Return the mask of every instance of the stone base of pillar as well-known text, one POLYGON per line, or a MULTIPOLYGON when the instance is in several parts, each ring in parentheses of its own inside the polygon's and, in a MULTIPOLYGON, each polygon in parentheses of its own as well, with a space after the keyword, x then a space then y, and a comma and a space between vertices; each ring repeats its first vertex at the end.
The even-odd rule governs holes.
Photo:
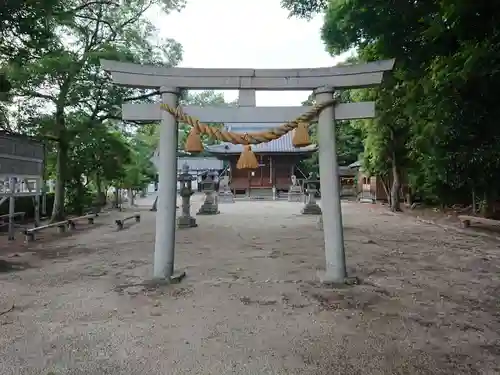
POLYGON ((233 195, 231 191, 222 191, 224 192, 220 192, 218 197, 219 201, 219 203, 235 203, 234 195, 233 195))
POLYGON ((181 216, 177 218, 177 225, 178 229, 183 229, 197 227, 198 225, 195 218, 190 216, 181 216))
POLYGON ((215 215, 221 213, 218 209, 218 196, 212 194, 207 194, 204 202, 197 213, 197 215, 215 215))
POLYGON ((173 284, 177 284, 181 282, 186 276, 186 272, 184 271, 175 271, 173 275, 169 278, 154 278, 146 281, 142 284, 139 285, 143 286, 150 288, 165 286, 173 284))
POLYGON ((320 206, 317 203, 313 202, 308 202, 303 208, 301 212, 302 214, 307 215, 321 215, 322 213, 320 206))

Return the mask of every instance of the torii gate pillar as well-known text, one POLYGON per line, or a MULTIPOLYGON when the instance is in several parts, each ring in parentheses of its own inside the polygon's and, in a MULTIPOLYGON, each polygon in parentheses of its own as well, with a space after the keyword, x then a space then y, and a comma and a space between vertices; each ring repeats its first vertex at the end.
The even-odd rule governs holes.
MULTIPOLYGON (((170 114, 166 111, 162 111, 159 146, 159 164, 158 162, 159 182, 156 225, 154 260, 154 268, 153 275, 155 279, 164 279, 169 280, 173 277, 174 271, 175 240, 176 218, 177 178, 177 153, 178 133, 177 120, 170 114)), ((162 102, 173 107, 177 106, 179 90, 175 88, 160 87, 162 102)))
MULTIPOLYGON (((334 107, 330 106, 322 110, 318 117, 319 168, 321 184, 321 200, 326 266, 326 271, 319 275, 322 282, 329 283, 343 283, 347 275, 346 268, 343 233, 343 228, 340 195, 340 180, 338 170, 336 143, 334 111, 334 107)), ((317 88, 314 93, 318 104, 331 100, 334 93, 334 89, 329 87, 317 88)))

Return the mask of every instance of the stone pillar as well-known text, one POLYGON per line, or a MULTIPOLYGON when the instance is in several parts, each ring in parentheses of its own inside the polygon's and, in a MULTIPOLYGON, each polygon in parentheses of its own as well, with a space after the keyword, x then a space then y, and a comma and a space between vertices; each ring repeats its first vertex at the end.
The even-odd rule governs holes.
POLYGON ((183 229, 188 228, 197 227, 196 219, 191 216, 190 211, 190 198, 194 193, 192 189, 192 180, 193 178, 189 172, 189 167, 186 163, 182 167, 182 172, 179 176, 179 181, 181 185, 180 190, 180 196, 182 197, 181 214, 177 219, 177 225, 179 229, 183 229))
MULTIPOLYGON (((334 108, 335 107, 331 106, 322 110, 318 117, 318 130, 319 162, 322 197, 322 218, 324 229, 325 255, 326 261, 326 272, 320 275, 322 282, 340 283, 345 281, 346 276, 346 265, 344 248, 343 229, 339 186, 340 182, 338 168, 335 133, 334 108)), ((320 103, 331 100, 334 92, 333 88, 320 88, 315 91, 316 102, 320 103)))
POLYGON ((307 197, 305 206, 303 208, 301 213, 305 215, 321 215, 322 211, 320 207, 316 201, 315 195, 317 191, 315 184, 320 182, 314 178, 306 180, 306 189, 307 197))
MULTIPOLYGON (((162 111, 162 116, 160 128, 159 155, 159 164, 158 168, 159 178, 158 200, 157 207, 154 261, 154 279, 171 279, 174 271, 176 217, 177 181, 177 139, 178 135, 176 119, 166 111, 162 111)), ((162 94, 162 102, 173 107, 177 106, 178 94, 178 89, 163 87, 160 90, 162 94)))
POLYGON ((218 209, 218 198, 215 192, 215 183, 213 173, 209 173, 206 179, 203 183, 202 189, 205 194, 205 199, 202 205, 196 215, 215 215, 221 213, 218 209))

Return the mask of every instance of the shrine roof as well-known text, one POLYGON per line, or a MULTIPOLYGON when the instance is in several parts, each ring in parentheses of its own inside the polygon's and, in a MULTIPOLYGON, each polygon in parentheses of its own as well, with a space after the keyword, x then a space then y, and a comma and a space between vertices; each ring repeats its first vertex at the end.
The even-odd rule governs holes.
MULTIPOLYGON (((293 131, 292 131, 275 140, 269 142, 256 145, 252 145, 252 150, 256 153, 310 153, 316 151, 318 147, 314 144, 304 147, 295 147, 292 142, 293 135, 293 131)), ((281 124, 263 123, 254 124, 244 123, 229 123, 225 125, 225 130, 241 133, 259 132, 279 126, 281 124)), ((206 146, 206 150, 211 153, 218 154, 236 154, 241 153, 243 149, 243 145, 234 145, 230 143, 224 142, 218 145, 206 146)))

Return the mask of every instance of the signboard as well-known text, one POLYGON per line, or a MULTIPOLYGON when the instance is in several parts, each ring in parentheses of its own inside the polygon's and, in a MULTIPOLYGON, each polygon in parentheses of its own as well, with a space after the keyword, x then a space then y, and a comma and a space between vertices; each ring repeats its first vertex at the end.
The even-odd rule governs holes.
POLYGON ((17 176, 42 176, 45 151, 43 143, 34 140, 25 136, 8 134, 0 132, 0 175, 17 176))

